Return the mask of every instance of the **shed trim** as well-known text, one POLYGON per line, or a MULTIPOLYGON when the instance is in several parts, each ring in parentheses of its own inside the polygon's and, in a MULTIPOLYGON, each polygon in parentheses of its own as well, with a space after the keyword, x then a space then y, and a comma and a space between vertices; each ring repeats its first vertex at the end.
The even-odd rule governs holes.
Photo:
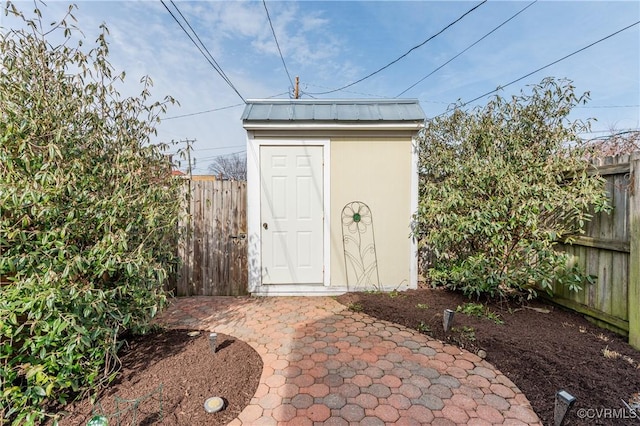
POLYGON ((286 122, 280 121, 276 122, 270 121, 261 121, 257 122, 244 122, 243 127, 247 130, 331 130, 352 131, 363 130, 367 131, 386 130, 407 130, 416 131, 424 127, 424 122, 420 121, 414 122, 369 122, 365 123, 361 122, 325 122, 321 121, 307 122, 290 121, 286 122))
MULTIPOLYGON (((253 133, 249 131, 248 136, 247 169, 247 180, 248 184, 247 199, 247 224, 249 235, 248 247, 249 253, 254 253, 254 262, 249 261, 248 291, 252 294, 259 294, 265 291, 264 287, 273 287, 273 284, 263 285, 262 280, 262 265, 261 220, 262 210, 260 192, 260 187, 262 180, 260 166, 260 147, 265 146, 323 146, 323 184, 326 192, 330 190, 330 175, 327 171, 330 167, 330 140, 326 138, 302 139, 256 139, 253 133)), ((323 283, 316 286, 308 285, 304 287, 313 288, 319 291, 325 291, 331 285, 330 250, 330 234, 331 230, 330 211, 331 206, 329 193, 325 192, 324 196, 323 247, 324 266, 323 283)), ((290 284, 276 285, 278 287, 291 287, 291 292, 296 293, 295 286, 290 284)))

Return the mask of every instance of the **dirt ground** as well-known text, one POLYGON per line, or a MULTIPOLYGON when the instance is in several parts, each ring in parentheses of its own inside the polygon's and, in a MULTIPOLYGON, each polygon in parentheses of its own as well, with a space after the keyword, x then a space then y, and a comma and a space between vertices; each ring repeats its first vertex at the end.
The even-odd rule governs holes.
POLYGON ((626 409, 623 402, 640 403, 640 353, 629 346, 624 338, 594 325, 579 315, 540 301, 530 303, 526 306, 507 306, 494 303, 487 305, 493 314, 478 316, 455 313, 452 331, 445 335, 443 327, 443 312, 473 302, 460 294, 441 289, 426 288, 397 293, 351 293, 336 298, 344 305, 372 316, 419 330, 438 339, 451 342, 472 352, 485 351, 487 360, 497 367, 522 390, 545 425, 553 425, 554 400, 556 392, 563 389, 578 398, 565 420, 565 425, 640 425, 640 416, 633 419, 628 410, 617 414, 628 418, 597 418, 599 409, 626 409), (494 317, 497 321, 493 321, 486 316, 494 317))
MULTIPOLYGON (((640 352, 633 350, 622 337, 593 325, 580 316, 542 302, 533 302, 524 307, 489 304, 489 314, 479 316, 456 313, 452 330, 445 335, 442 324, 444 310, 463 306, 470 301, 459 294, 440 289, 421 289, 400 293, 351 293, 336 298, 349 308, 423 332, 443 341, 448 341, 473 352, 485 351, 487 360, 495 365, 522 390, 545 425, 553 424, 554 395, 562 388, 578 398, 564 425, 639 425, 640 419, 608 419, 578 418, 582 408, 591 416, 598 414, 595 410, 624 408, 623 401, 640 403, 640 352)), ((166 330, 153 335, 132 340, 122 353, 122 374, 104 393, 95 407, 85 400, 65 407, 71 413, 60 425, 85 425, 93 412, 116 413, 115 397, 126 399, 143 399, 135 410, 132 403, 121 403, 118 408, 123 411, 120 424, 199 425, 224 425, 236 417, 249 402, 256 390, 263 365, 258 354, 246 344, 228 336, 218 335, 219 348, 216 354, 211 353, 206 332, 191 338, 186 330, 166 330), (222 396, 226 402, 224 411, 213 414, 204 412, 203 403, 209 396, 222 396)))
POLYGON ((237 416, 249 403, 257 388, 263 365, 260 356, 249 345, 232 337, 218 334, 218 348, 215 354, 211 352, 207 333, 202 332, 195 336, 189 336, 189 330, 166 330, 133 339, 121 353, 122 370, 120 376, 100 395, 99 404, 93 405, 87 399, 64 407, 70 414, 60 422, 60 426, 73 425, 85 425, 92 415, 104 413, 109 416, 109 425, 176 425, 193 426, 226 425, 237 416), (204 402, 211 396, 220 396, 225 402, 224 410, 215 413, 207 413, 204 409, 204 402), (116 398, 139 401, 137 408, 134 402, 120 402, 116 408, 116 398), (122 413, 119 418, 113 414, 119 409, 122 413))

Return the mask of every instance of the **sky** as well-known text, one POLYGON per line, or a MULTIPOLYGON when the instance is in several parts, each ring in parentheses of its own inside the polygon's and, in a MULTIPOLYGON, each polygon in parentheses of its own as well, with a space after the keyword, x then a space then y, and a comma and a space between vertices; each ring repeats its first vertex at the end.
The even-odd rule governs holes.
MULTIPOLYGON (((134 96, 141 90, 140 79, 147 74, 153 80, 152 97, 159 101, 169 94, 181 104, 170 107, 159 126, 156 142, 177 141, 175 147, 186 147, 185 140, 193 140, 194 174, 205 174, 217 156, 245 152, 246 135, 240 120, 246 99, 292 98, 295 78, 299 76, 301 98, 418 98, 427 118, 441 115, 455 102, 470 102, 466 108, 486 104, 491 96, 480 96, 501 87, 501 96, 515 95, 548 76, 571 79, 578 94, 590 92, 590 101, 572 112, 571 119, 595 119, 585 139, 640 128, 640 2, 636 1, 444 1, 266 1, 270 22, 263 1, 172 1, 74 1, 78 8, 73 12, 84 35, 85 46, 91 46, 98 35, 100 23, 109 28, 110 60, 116 71, 125 71, 127 77, 120 90, 123 95, 134 96), (165 7, 188 29, 184 17, 230 81, 230 86, 201 54, 165 7), (524 76, 630 26, 625 30, 529 76, 524 76)), ((70 3, 50 0, 41 8, 46 22, 62 18, 70 3)), ((19 28, 19 21, 3 14, 0 19, 3 30, 19 28)), ((28 14, 33 8, 33 1, 15 1, 16 6, 28 14)))

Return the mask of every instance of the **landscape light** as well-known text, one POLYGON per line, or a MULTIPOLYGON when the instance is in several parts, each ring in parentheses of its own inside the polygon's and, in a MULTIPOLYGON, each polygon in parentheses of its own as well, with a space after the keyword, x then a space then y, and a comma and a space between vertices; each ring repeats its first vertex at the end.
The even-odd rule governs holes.
POLYGON ((212 353, 215 353, 217 349, 217 333, 212 333, 214 332, 210 333, 209 338, 210 346, 212 353))
POLYGON ((209 413, 214 413, 219 411, 223 409, 224 405, 224 401, 222 398, 218 397, 210 397, 205 401, 204 406, 205 410, 209 413))
POLYGON ((561 426, 566 414, 569 410, 576 400, 576 398, 564 390, 561 390, 556 393, 554 415, 554 422, 555 426, 561 426))
POLYGON ((455 311, 454 311, 450 309, 445 309, 443 317, 443 324, 444 332, 447 333, 451 327, 453 323, 453 319, 454 317, 455 311))

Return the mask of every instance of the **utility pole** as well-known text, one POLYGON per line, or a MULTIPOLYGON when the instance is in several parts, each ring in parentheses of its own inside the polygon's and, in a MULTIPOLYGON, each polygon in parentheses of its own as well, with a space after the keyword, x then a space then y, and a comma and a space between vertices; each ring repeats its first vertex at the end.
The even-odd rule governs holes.
POLYGON ((189 180, 191 183, 192 177, 192 166, 193 166, 195 162, 192 164, 191 156, 191 152, 193 148, 193 144, 195 141, 195 139, 191 140, 187 139, 184 141, 186 144, 186 155, 188 163, 188 172, 189 180))
POLYGON ((179 149, 178 153, 181 159, 188 161, 187 168, 188 185, 187 204, 187 211, 190 215, 190 209, 189 202, 191 195, 192 175, 193 167, 195 164, 195 157, 192 161, 191 153, 193 149, 193 143, 197 141, 194 139, 186 139, 178 142, 183 143, 187 146, 183 149, 179 149))
POLYGON ((192 246, 193 230, 193 225, 191 203, 193 193, 192 190, 192 177, 193 167, 195 164, 195 158, 192 163, 191 152, 193 149, 193 143, 197 141, 194 139, 187 139, 185 140, 181 140, 180 143, 186 143, 186 149, 180 149, 179 152, 180 158, 188 160, 187 171, 188 183, 187 192, 185 195, 184 201, 186 205, 186 240, 185 242, 186 256, 191 257, 193 252, 192 246))
POLYGON ((299 99, 299 76, 296 76, 295 80, 294 97, 295 99, 299 99))
POLYGON ((191 154, 193 149, 193 144, 197 141, 194 139, 185 139, 178 142, 180 144, 186 144, 185 148, 180 148, 177 152, 177 154, 181 160, 185 160, 188 162, 187 167, 187 174, 190 181, 192 177, 192 170, 195 165, 195 158, 192 160, 191 154))

